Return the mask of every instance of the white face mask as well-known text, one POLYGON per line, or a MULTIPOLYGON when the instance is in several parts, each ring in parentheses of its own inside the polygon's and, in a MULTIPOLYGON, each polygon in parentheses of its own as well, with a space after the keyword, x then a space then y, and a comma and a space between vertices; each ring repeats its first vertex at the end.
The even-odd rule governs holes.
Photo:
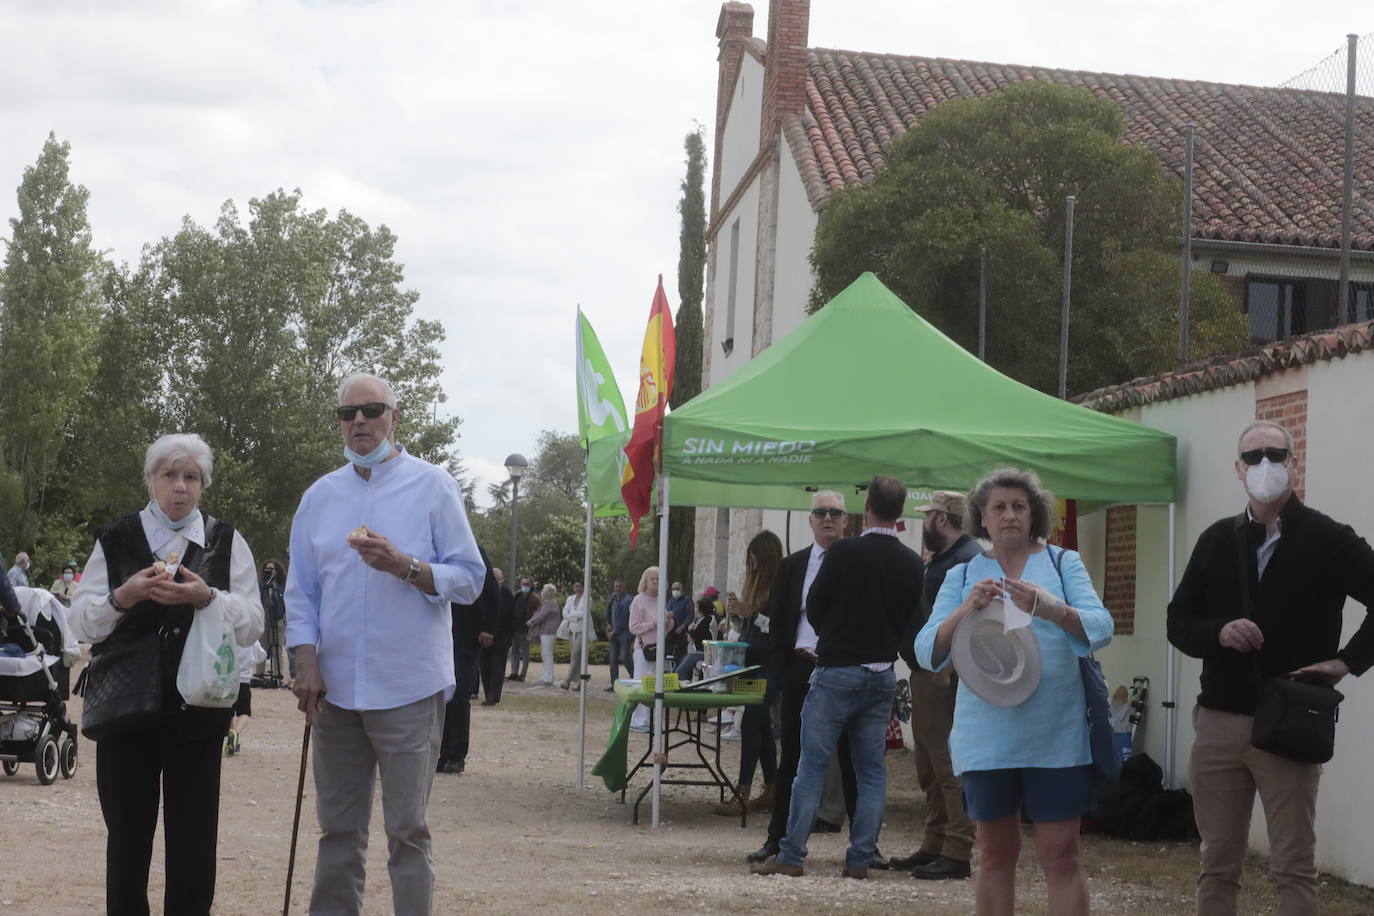
POLYGON ((682 591, 679 589, 675 589, 671 591, 674 598, 680 598, 682 595, 682 591))
POLYGON ((1251 496, 1265 504, 1275 502, 1289 487, 1289 476, 1287 468, 1282 464, 1271 463, 1268 458, 1263 458, 1259 464, 1247 468, 1245 476, 1246 487, 1251 496))
POLYGON ((74 573, 70 571, 63 572, 63 580, 69 582, 74 581, 74 573))

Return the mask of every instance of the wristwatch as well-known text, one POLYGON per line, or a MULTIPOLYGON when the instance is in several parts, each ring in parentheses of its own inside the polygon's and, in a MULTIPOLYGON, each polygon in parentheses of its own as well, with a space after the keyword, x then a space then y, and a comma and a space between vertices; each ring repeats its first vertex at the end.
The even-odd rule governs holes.
POLYGON ((417 582, 421 569, 421 564, 417 557, 411 556, 408 570, 404 578, 405 582, 413 584, 417 582))
POLYGON ((193 606, 193 609, 197 611, 202 610, 207 607, 212 603, 217 595, 217 591, 214 587, 210 587, 210 597, 205 602, 193 606))
POLYGON ((112 608, 118 613, 123 614, 127 614, 129 609, 119 604, 116 598, 113 590, 107 594, 107 601, 112 608))

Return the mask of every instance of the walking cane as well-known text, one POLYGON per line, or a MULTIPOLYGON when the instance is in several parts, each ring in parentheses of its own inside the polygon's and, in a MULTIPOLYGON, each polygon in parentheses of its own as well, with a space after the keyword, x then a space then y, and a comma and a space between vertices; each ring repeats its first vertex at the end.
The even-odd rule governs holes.
POLYGON ((300 770, 291 838, 283 911, 283 916, 289 916, 290 899, 298 832, 303 798, 303 793, 306 770, 306 765, 311 728, 308 720, 304 728, 300 770))

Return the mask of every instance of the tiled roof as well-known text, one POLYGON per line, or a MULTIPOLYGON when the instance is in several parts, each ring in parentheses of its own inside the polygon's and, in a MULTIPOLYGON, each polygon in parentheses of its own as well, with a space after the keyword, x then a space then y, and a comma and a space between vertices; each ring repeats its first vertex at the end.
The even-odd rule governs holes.
MULTIPOLYGON (((984 95, 1018 81, 1041 80, 1085 88, 1123 107, 1127 143, 1144 144, 1156 152, 1169 170, 1182 177, 1186 122, 1196 123, 1194 237, 1292 245, 1339 247, 1344 139, 1344 96, 1325 93, 951 60, 814 49, 809 53, 808 109, 784 128, 813 208, 818 209, 833 189, 870 181, 885 162, 884 147, 937 104, 953 98, 984 95)), ((1374 186, 1374 98, 1358 97, 1354 187, 1374 186)), ((1356 196, 1354 247, 1374 251, 1374 199, 1356 196)))
POLYGON ((1264 376, 1305 365, 1340 358, 1374 348, 1374 322, 1364 322, 1311 333, 1228 356, 1218 357, 1188 368, 1098 389, 1074 399, 1085 406, 1109 413, 1254 381, 1264 376))

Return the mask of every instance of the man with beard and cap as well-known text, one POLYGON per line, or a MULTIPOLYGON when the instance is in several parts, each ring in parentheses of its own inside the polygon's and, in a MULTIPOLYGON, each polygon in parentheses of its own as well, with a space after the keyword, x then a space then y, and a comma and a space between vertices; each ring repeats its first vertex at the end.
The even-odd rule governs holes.
POLYGON ((917 776, 928 806, 923 844, 913 855, 889 859, 892 869, 911 869, 913 877, 930 880, 969 878, 974 831, 972 823, 964 810, 962 781, 954 774, 949 747, 949 736, 952 728, 957 684, 950 668, 934 674, 917 666, 913 642, 948 572, 976 556, 983 547, 964 531, 965 494, 937 490, 919 511, 924 512, 923 546, 931 555, 925 574, 923 613, 910 632, 904 635, 898 652, 910 668, 911 720, 917 776))
POLYGON ((1185 654, 1202 660, 1200 693, 1193 712, 1194 736, 1189 771, 1197 826, 1202 839, 1196 899, 1199 914, 1235 914, 1256 791, 1265 812, 1270 850, 1270 869, 1278 887, 1278 913, 1317 913, 1317 870, 1315 864, 1315 810, 1322 765, 1300 762, 1258 749, 1250 741, 1262 679, 1292 674, 1316 678, 1333 685, 1349 673, 1360 675, 1374 664, 1374 619, 1367 614, 1343 649, 1339 646, 1347 597, 1369 606, 1374 600, 1374 551, 1353 529, 1303 504, 1294 491, 1296 467, 1292 434, 1280 424, 1260 420, 1242 429, 1234 468, 1248 499, 1243 512, 1213 523, 1199 538, 1167 611, 1168 640, 1185 654))

